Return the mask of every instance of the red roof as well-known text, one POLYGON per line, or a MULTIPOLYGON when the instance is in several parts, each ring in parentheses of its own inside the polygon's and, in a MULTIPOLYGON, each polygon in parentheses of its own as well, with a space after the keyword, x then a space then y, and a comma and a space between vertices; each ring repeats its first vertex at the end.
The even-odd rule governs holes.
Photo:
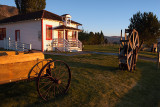
MULTIPOLYGON (((39 10, 41 11, 32 12, 30 13, 17 15, 13 16, 0 20, 0 24, 5 23, 15 22, 27 20, 36 19, 42 18, 55 20, 60 21, 62 21, 62 17, 58 15, 45 10, 39 10)), ((83 25, 79 23, 74 21, 71 21, 71 23, 78 24, 79 25, 83 25)))

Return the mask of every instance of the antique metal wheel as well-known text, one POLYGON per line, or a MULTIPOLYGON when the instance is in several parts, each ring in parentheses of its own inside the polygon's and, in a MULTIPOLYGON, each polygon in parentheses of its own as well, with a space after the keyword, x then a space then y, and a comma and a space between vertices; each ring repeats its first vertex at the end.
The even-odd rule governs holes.
POLYGON ((43 67, 38 75, 37 82, 36 80, 38 94, 39 94, 42 99, 47 100, 53 98, 55 98, 55 96, 60 95, 61 95, 65 94, 68 90, 70 85, 71 79, 71 74, 69 66, 64 62, 62 61, 57 60, 55 61, 51 61, 49 62, 43 67))
POLYGON ((129 43, 128 41, 127 55, 127 62, 128 70, 131 71, 134 69, 135 69, 138 56, 138 51, 139 43, 139 39, 138 32, 135 30, 131 31, 133 32, 128 36, 129 43))
POLYGON ((37 62, 31 69, 28 74, 28 79, 30 79, 34 77, 38 77, 38 75, 40 71, 44 65, 52 60, 53 59, 46 59, 39 61, 38 59, 37 62))
POLYGON ((133 63, 133 50, 130 45, 131 44, 128 44, 127 55, 127 66, 129 71, 132 71, 133 63))

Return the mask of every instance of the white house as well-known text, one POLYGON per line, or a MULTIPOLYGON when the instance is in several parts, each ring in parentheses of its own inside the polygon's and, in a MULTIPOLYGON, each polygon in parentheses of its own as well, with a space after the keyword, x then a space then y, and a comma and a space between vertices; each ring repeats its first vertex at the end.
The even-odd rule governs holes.
POLYGON ((7 46, 11 47, 11 45, 17 46, 16 42, 17 43, 22 44, 32 44, 32 49, 44 51, 56 51, 54 50, 61 51, 82 51, 82 44, 78 39, 78 32, 81 30, 77 27, 83 25, 79 23, 72 20, 71 21, 71 17, 69 14, 65 14, 61 16, 55 14, 47 11, 46 10, 43 10, 26 14, 25 14, 13 16, 2 20, 0 20, 0 48, 4 48, 5 43, 9 44, 7 46), (8 42, 3 41, 10 37, 10 41, 14 41, 12 44, 8 42))

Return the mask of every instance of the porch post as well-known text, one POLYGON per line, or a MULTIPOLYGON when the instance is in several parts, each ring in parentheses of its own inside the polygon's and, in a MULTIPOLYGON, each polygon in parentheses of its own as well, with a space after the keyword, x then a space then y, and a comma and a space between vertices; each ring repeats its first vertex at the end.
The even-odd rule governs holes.
POLYGON ((79 44, 78 43, 78 31, 76 31, 76 36, 77 48, 79 44))
POLYGON ((76 40, 78 40, 78 31, 76 31, 76 40))
POLYGON ((64 28, 63 37, 63 42, 64 52, 65 50, 65 30, 64 28))

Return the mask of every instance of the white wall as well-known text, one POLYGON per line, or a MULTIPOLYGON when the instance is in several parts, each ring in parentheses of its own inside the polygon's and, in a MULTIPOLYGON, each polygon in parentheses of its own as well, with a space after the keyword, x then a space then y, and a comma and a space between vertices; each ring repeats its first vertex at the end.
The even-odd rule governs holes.
MULTIPOLYGON (((52 40, 47 40, 46 39, 46 25, 52 25, 52 28, 58 27, 59 25, 59 21, 55 21, 46 19, 43 19, 43 49, 45 52, 48 48, 48 50, 52 50, 51 47, 50 47, 52 42, 52 40), (49 46, 49 45, 50 45, 50 46, 49 46)), ((52 30, 52 39, 54 38, 58 38, 58 31, 54 30, 52 30)))
POLYGON ((70 27, 77 28, 77 25, 72 23, 71 22, 70 27))
POLYGON ((32 46, 32 50, 33 49, 41 50, 41 38, 39 38, 38 40, 38 34, 41 37, 41 20, 31 20, 29 21, 17 22, 13 23, 0 25, 0 28, 6 28, 6 35, 7 39, 9 37, 12 39, 10 40, 15 40, 15 30, 20 30, 20 42, 30 44, 31 42, 32 46))

